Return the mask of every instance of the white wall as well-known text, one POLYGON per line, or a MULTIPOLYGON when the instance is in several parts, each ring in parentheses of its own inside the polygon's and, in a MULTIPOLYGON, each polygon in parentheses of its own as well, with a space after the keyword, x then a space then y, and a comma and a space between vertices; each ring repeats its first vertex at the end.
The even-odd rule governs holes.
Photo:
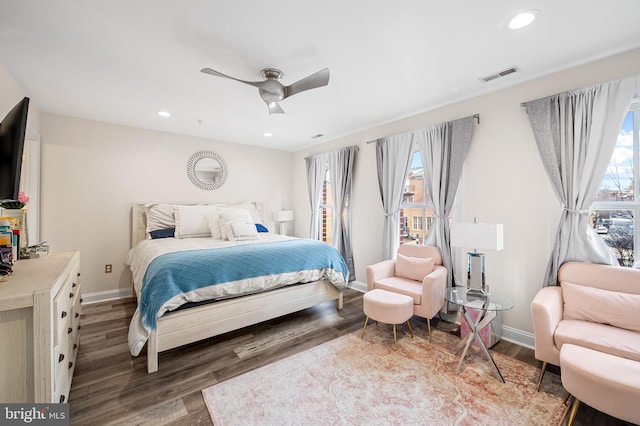
POLYGON ((272 217, 275 210, 292 207, 291 161, 292 153, 213 141, 44 113, 41 118, 42 150, 42 239, 48 241, 52 251, 80 250, 84 293, 106 292, 131 288, 131 274, 124 262, 130 243, 130 211, 133 203, 154 202, 216 202, 235 203, 249 200, 263 202, 265 209, 265 225, 273 229, 272 217), (189 180, 186 171, 187 161, 192 154, 205 148, 220 154, 227 164, 229 171, 226 183, 219 190, 207 191, 196 188, 189 180), (113 264, 113 273, 104 273, 105 264, 113 264))
POLYGON ((531 344, 532 331, 530 303, 541 286, 560 212, 560 208, 541 163, 526 113, 519 103, 595 83, 633 74, 640 74, 640 49, 603 60, 556 73, 494 93, 484 95, 355 134, 296 153, 294 159, 294 191, 296 223, 296 236, 307 236, 310 217, 304 157, 350 145, 358 145, 360 149, 356 158, 352 204, 354 257, 357 281, 366 281, 365 266, 381 260, 383 215, 376 174, 375 144, 365 144, 371 140, 475 114, 480 114, 480 124, 475 126, 470 150, 467 157, 458 206, 463 221, 472 221, 474 217, 484 223, 505 223, 505 250, 487 254, 487 278, 492 289, 515 300, 515 308, 504 313, 503 324, 512 339, 531 344))
MULTIPOLYGON (((0 120, 20 101, 26 96, 29 96, 18 83, 7 71, 0 63, 0 120)), ((40 127, 40 111, 31 98, 30 101, 27 126, 37 132, 40 127)))

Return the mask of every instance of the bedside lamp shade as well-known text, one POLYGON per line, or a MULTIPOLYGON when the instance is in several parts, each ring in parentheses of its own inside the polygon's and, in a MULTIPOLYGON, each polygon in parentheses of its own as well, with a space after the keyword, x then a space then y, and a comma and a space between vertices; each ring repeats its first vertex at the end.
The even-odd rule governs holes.
POLYGON ((274 221, 277 222, 285 222, 292 221, 293 219, 293 211, 289 210, 283 210, 279 211, 274 212, 274 221))
POLYGON ((287 223, 293 221, 293 211, 289 210, 283 210, 274 212, 274 221, 280 224, 280 235, 288 235, 287 228, 287 223))

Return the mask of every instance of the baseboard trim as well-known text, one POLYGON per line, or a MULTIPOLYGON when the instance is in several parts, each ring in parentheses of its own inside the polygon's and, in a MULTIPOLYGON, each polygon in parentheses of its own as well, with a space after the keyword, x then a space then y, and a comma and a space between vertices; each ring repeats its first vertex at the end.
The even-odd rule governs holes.
POLYGON ((132 297, 132 288, 119 288, 121 289, 98 292, 90 293, 82 293, 82 304, 90 304, 119 299, 132 297))
POLYGON ((519 345, 530 349, 534 349, 535 342, 533 333, 527 332, 507 326, 502 327, 503 332, 502 339, 519 345))
POLYGON ((349 282, 348 287, 350 288, 363 293, 367 292, 367 285, 365 282, 361 282, 356 280, 349 282))

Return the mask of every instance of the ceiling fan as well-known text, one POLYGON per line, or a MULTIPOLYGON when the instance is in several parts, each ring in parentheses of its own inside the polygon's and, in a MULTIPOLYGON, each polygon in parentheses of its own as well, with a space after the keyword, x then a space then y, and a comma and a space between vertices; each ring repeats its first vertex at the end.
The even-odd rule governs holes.
POLYGON ((258 88, 260 96, 268 106, 269 114, 284 113, 278 102, 283 100, 298 93, 308 90, 328 85, 330 73, 328 68, 323 69, 296 82, 288 86, 284 86, 280 81, 284 74, 280 70, 273 68, 266 68, 261 71, 261 75, 266 80, 257 82, 246 81, 229 76, 209 68, 203 68, 201 72, 212 75, 238 81, 258 88))

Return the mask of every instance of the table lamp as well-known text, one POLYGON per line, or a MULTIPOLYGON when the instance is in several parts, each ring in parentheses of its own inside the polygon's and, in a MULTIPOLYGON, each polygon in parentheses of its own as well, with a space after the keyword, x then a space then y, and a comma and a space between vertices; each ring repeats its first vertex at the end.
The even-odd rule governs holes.
POLYGON ((293 211, 289 210, 282 210, 274 212, 274 222, 279 223, 280 231, 279 233, 282 235, 287 235, 287 223, 293 221, 293 211))
POLYGON ((488 291, 485 281, 485 254, 477 250, 488 250, 499 251, 503 249, 503 224, 483 224, 482 223, 452 223, 450 230, 450 243, 451 247, 460 247, 474 250, 468 252, 467 291, 475 293, 484 294, 488 291))

